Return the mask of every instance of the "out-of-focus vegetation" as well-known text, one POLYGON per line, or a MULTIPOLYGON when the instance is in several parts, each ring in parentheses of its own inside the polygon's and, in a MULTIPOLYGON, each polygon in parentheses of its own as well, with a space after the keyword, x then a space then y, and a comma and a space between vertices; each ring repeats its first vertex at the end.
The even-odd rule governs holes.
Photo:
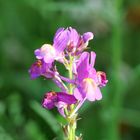
MULTIPOLYGON (((139 0, 66 0, 1 0, 0 3, 0 81, 0 140, 51 140, 58 136, 62 140, 60 130, 60 126, 57 122, 61 120, 62 124, 64 120, 59 115, 55 109, 52 111, 44 110, 41 106, 41 101, 44 93, 53 89, 58 91, 59 89, 51 82, 42 78, 31 81, 28 73, 28 69, 35 60, 33 52, 43 44, 52 42, 55 31, 60 27, 66 27, 71 26, 77 29, 81 33, 88 31, 92 31, 95 36, 94 40, 90 42, 90 48, 97 53, 96 69, 106 71, 109 82, 107 86, 102 90, 103 94, 103 98, 101 101, 90 103, 88 102, 81 108, 79 117, 83 119, 78 121, 78 133, 82 132, 84 140, 140 140, 140 84, 140 5, 139 0)), ((65 73, 62 68, 61 72, 65 73)))

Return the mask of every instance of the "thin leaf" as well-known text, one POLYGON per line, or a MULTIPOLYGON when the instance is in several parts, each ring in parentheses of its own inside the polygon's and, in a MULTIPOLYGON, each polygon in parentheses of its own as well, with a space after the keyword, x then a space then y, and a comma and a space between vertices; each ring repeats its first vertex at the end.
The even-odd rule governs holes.
POLYGON ((50 111, 43 109, 39 103, 35 101, 31 101, 30 104, 31 108, 41 117, 42 117, 47 124, 48 124, 53 131, 54 133, 58 134, 58 133, 60 129, 60 127, 56 119, 52 113, 50 111))

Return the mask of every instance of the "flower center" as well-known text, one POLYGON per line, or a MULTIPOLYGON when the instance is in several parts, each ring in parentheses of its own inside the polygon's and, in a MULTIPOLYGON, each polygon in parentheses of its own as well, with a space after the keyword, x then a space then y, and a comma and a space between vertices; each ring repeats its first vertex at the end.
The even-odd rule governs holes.
POLYGON ((45 57, 45 55, 50 56, 55 56, 55 50, 53 46, 49 44, 44 44, 41 48, 41 52, 45 57))
POLYGON ((89 93, 91 91, 89 90, 94 90, 95 91, 97 87, 97 85, 93 79, 89 78, 85 78, 82 83, 83 88, 85 93, 89 93))
POLYGON ((41 67, 42 65, 42 61, 40 60, 36 60, 38 61, 34 64, 38 67, 41 67))
POLYGON ((52 92, 54 91, 50 92, 47 93, 47 95, 46 93, 44 97, 49 101, 56 102, 57 100, 57 96, 56 92, 52 92))

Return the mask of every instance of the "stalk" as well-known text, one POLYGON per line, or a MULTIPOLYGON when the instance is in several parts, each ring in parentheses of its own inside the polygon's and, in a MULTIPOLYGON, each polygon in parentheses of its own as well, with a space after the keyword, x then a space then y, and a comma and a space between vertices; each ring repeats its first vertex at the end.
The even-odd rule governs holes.
MULTIPOLYGON (((72 111, 73 113, 74 105, 71 105, 70 110, 68 121, 68 133, 67 137, 68 135, 67 140, 75 140, 75 139, 76 135, 75 137, 76 123, 76 116, 78 115, 74 114, 71 118, 72 111)), ((70 54, 69 57, 69 70, 68 68, 69 75, 69 79, 72 79, 73 77, 72 64, 73 66, 73 58, 70 54)), ((73 94, 73 84, 70 83, 69 86, 69 94, 73 94)))
MULTIPOLYGON (((69 71, 68 69, 69 73, 69 79, 72 79, 73 77, 72 67, 73 63, 73 58, 70 54, 69 57, 69 71)), ((73 86, 70 82, 69 87, 69 93, 72 94, 73 92, 73 86)))

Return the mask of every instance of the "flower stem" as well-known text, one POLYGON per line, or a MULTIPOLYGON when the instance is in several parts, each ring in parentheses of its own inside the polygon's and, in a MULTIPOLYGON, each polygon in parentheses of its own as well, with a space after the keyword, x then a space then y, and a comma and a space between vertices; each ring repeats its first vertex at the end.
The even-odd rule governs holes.
MULTIPOLYGON (((74 114, 73 116, 68 118, 68 131, 67 140, 75 140, 75 136, 76 124, 76 116, 78 116, 74 114)), ((69 74, 69 79, 72 79, 73 77, 72 64, 73 66, 73 58, 70 54, 69 57, 69 70, 68 68, 69 74)), ((73 85, 71 82, 69 85, 69 94, 73 94, 73 85)), ((71 116, 71 114, 73 111, 74 106, 72 104, 70 108, 69 116, 71 116)))
POLYGON ((77 115, 73 116, 75 117, 69 118, 68 131, 68 136, 67 140, 75 140, 76 135, 75 137, 76 124, 76 119, 77 115))
POLYGON ((57 76, 55 76, 55 78, 53 80, 54 82, 62 91, 67 92, 68 90, 67 86, 65 85, 61 79, 57 76))
MULTIPOLYGON (((70 54, 69 56, 69 79, 72 79, 73 77, 72 68, 73 62, 73 58, 70 54)), ((71 83, 69 85, 69 92, 71 95, 73 91, 73 87, 71 83)))

